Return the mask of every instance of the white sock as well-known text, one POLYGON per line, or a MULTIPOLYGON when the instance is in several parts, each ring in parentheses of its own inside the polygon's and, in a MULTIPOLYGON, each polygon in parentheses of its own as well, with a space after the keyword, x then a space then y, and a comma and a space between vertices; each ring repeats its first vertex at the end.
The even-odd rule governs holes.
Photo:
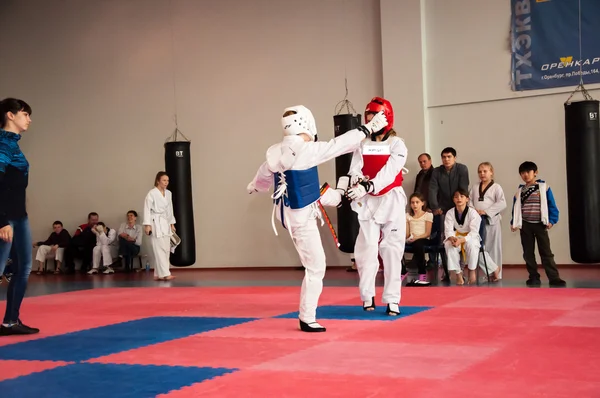
POLYGON ((3 323, 2 326, 7 327, 11 327, 14 325, 10 324, 3 323))

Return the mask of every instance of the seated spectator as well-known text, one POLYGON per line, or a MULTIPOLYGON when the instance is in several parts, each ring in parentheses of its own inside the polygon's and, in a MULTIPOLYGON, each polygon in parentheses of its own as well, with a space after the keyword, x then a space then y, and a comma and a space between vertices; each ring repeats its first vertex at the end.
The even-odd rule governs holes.
POLYGON ((102 222, 98 222, 95 227, 91 231, 96 237, 96 245, 93 249, 93 255, 92 268, 87 274, 95 274, 99 273, 100 261, 103 261, 104 274, 108 274, 115 273, 111 266, 118 257, 118 250, 117 231, 109 228, 102 222))
MULTIPOLYGON (((461 264, 461 260, 467 267, 469 271, 469 276, 468 283, 472 284, 476 283, 476 270, 479 258, 479 250, 481 246, 479 233, 482 220, 481 215, 473 208, 468 206, 469 196, 468 190, 458 189, 455 193, 453 198, 455 206, 446 213, 444 222, 445 238, 444 244, 448 262, 448 272, 456 272, 456 277, 457 285, 463 285, 464 281, 461 264)), ((484 253, 490 277, 494 281, 498 279, 499 268, 492 260, 488 253, 484 253)), ((481 263, 480 267, 485 267, 481 263)))
POLYGON ((36 256, 36 259, 38 263, 38 268, 37 273, 38 275, 42 274, 47 257, 51 254, 55 261, 55 269, 54 274, 60 273, 60 267, 63 262, 65 248, 67 248, 70 242, 71 237, 68 231, 64 229, 61 221, 55 221, 53 224, 53 231, 46 241, 38 242, 33 245, 34 248, 38 248, 36 256))
POLYGON ((141 225, 137 224, 137 212, 133 210, 127 211, 127 222, 121 224, 118 232, 119 248, 119 255, 125 260, 125 270, 128 271, 133 269, 133 259, 139 254, 142 242, 143 230, 141 225))
POLYGON ((87 272, 92 262, 92 254, 93 250, 96 245, 96 237, 92 230, 98 222, 99 218, 98 214, 95 212, 88 213, 88 222, 79 226, 76 231, 65 253, 65 264, 69 273, 73 273, 75 268, 74 261, 76 258, 82 260, 81 272, 87 272))
MULTIPOLYGON (((406 243, 412 245, 413 255, 413 262, 417 265, 419 277, 406 285, 410 286, 429 286, 430 282, 427 279, 427 271, 425 257, 425 247, 428 243, 430 238, 433 224, 433 214, 427 211, 426 202, 423 195, 419 192, 415 192, 410 196, 409 201, 410 209, 406 216, 407 223, 406 228, 406 243)), ((401 276, 403 281, 406 277, 408 272, 403 261, 401 276)))

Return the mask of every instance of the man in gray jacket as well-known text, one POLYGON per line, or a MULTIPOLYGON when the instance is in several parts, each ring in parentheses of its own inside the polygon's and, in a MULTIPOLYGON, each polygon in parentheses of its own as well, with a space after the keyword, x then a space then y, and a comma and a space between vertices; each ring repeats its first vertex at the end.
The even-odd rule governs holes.
POLYGON ((442 165, 434 169, 431 178, 429 186, 429 206, 434 215, 443 215, 450 209, 454 207, 453 198, 454 192, 460 188, 468 191, 469 187, 469 176, 467 166, 456 162, 456 150, 450 146, 442 150, 441 155, 442 165))

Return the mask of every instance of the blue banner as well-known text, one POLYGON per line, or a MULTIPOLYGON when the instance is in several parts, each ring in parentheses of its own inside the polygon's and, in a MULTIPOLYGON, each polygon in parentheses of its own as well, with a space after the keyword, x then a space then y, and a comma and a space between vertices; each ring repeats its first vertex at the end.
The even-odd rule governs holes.
POLYGON ((512 29, 511 33, 512 51, 511 71, 513 91, 541 89, 578 85, 582 75, 584 84, 600 83, 600 0, 511 0, 512 14, 512 29), (581 5, 581 57, 580 54, 580 3, 581 5))

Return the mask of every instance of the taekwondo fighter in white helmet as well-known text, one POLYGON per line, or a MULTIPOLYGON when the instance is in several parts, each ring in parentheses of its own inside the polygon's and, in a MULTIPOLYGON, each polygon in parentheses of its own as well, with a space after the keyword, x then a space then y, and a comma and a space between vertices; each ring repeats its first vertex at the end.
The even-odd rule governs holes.
POLYGON ((401 290, 401 264, 404 253, 406 226, 406 196, 402 187, 403 171, 407 156, 407 149, 403 140, 398 137, 393 129, 394 114, 391 102, 376 96, 367 106, 365 112, 365 120, 369 120, 373 115, 383 111, 388 121, 387 126, 372 133, 371 140, 365 140, 359 149, 353 155, 349 171, 351 188, 347 191, 348 198, 352 200, 351 207, 357 213, 360 227, 359 234, 356 241, 354 253, 359 275, 359 289, 364 311, 371 311, 375 309, 375 282, 379 266, 378 256, 380 252, 383 261, 384 283, 382 302, 387 305, 386 313, 393 316, 398 315, 401 290))
MULTIPOLYGON (((281 120, 284 136, 281 142, 270 147, 266 154, 266 161, 259 168, 254 179, 247 187, 248 193, 267 192, 274 183, 274 192, 272 196, 274 203, 273 211, 290 234, 305 270, 305 274, 301 289, 299 312, 300 330, 307 332, 324 332, 326 329, 316 321, 316 311, 323 284, 323 280, 326 268, 326 260, 317 223, 320 219, 323 224, 322 215, 319 208, 319 200, 324 205, 335 206, 341 202, 341 195, 338 190, 330 189, 321 194, 317 166, 336 157, 356 150, 364 139, 369 137, 373 131, 377 131, 387 126, 387 120, 383 113, 378 114, 368 123, 326 142, 318 142, 315 120, 310 110, 300 105, 285 109, 281 120)), ((275 223, 272 215, 272 223, 275 230, 275 223)))

